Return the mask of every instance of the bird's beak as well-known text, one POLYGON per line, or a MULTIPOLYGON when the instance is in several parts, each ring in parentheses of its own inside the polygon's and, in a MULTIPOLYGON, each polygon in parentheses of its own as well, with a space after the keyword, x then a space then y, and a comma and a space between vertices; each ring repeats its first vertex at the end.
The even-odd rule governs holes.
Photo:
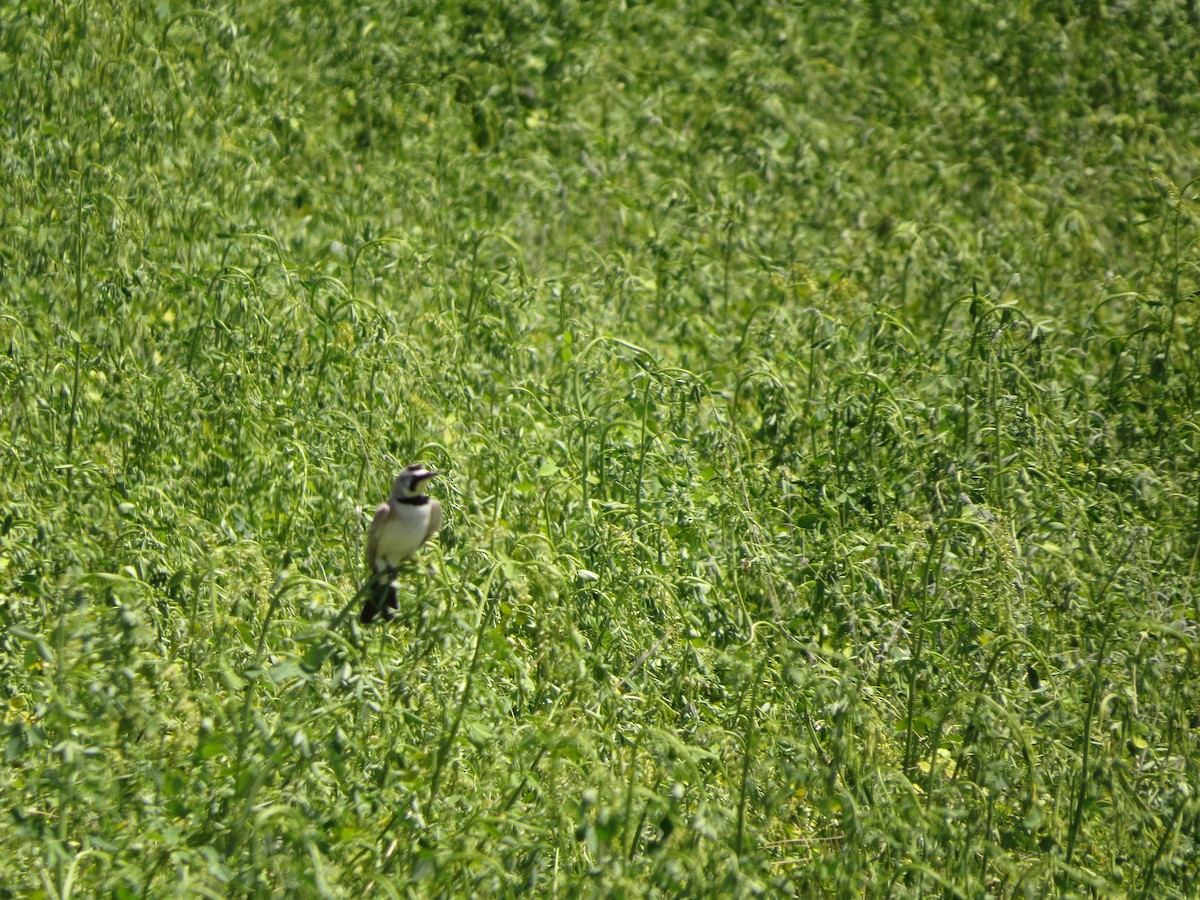
POLYGON ((418 481, 422 481, 439 475, 443 473, 436 471, 425 470, 427 471, 420 473, 417 477, 418 481))

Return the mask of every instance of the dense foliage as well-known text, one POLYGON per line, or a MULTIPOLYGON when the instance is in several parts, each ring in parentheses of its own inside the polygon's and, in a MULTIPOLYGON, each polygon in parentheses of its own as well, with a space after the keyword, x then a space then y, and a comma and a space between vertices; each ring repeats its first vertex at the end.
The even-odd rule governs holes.
POLYGON ((0 695, 4 713, 0 896, 717 895, 1194 897, 1200 890, 1200 314, 1200 15, 1194 2, 685 3, 249 2, 199 5, 36 0, 0 6, 0 695), (365 525, 399 465, 436 464, 449 527, 402 581, 402 619, 366 630, 354 621, 365 525))

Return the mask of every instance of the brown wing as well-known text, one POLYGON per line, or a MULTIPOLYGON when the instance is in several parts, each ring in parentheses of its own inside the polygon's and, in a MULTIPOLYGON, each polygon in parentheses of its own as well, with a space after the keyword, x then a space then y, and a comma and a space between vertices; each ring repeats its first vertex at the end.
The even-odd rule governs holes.
POLYGON ((366 548, 366 566, 371 573, 375 572, 374 564, 379 536, 384 524, 391 514, 391 507, 385 502, 378 507, 369 529, 366 548))

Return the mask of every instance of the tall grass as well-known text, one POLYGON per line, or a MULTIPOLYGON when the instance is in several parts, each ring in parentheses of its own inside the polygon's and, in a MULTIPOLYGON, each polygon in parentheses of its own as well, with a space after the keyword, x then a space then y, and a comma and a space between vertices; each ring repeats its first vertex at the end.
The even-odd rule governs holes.
POLYGON ((0 603, 5 744, 0 891, 4 896, 463 895, 1193 896, 1197 892, 1200 488, 1197 460, 1197 19, 1189 4, 706 4, 341 4, 27 3, 0 8, 0 603), (366 521, 400 464, 436 464, 448 528, 402 579, 401 618, 363 630, 353 621, 366 521))

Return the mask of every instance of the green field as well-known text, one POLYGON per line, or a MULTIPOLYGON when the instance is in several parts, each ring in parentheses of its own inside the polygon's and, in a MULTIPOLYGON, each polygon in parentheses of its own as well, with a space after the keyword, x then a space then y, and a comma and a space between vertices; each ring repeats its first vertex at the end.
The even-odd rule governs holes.
POLYGON ((0 897, 778 896, 1191 898, 1200 895, 1200 9, 1195 1, 631 2, 137 2, 29 0, 0 9, 0 897), (448 527, 400 579, 400 618, 382 627, 357 624, 366 525, 399 467, 433 465, 448 527))

